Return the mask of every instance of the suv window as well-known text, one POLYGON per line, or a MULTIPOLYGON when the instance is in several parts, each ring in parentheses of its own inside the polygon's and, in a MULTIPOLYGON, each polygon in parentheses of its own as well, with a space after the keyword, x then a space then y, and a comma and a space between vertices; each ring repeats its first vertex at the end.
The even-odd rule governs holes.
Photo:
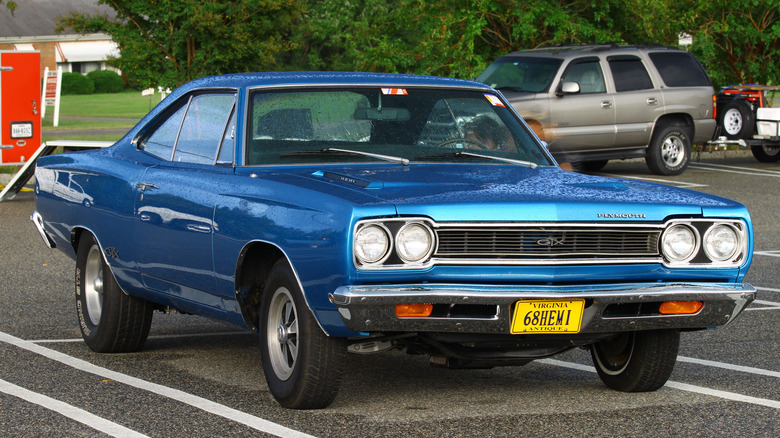
POLYGON ((563 60, 552 58, 528 57, 509 57, 492 64, 475 80, 489 85, 497 89, 504 89, 516 92, 542 93, 547 92, 563 60))
POLYGON ((711 86, 710 80, 702 66, 694 57, 685 52, 657 52, 648 54, 651 60, 657 69, 667 87, 703 86, 711 86))
POLYGON ((580 94, 587 94, 606 93, 604 77, 598 58, 585 58, 587 59, 576 60, 569 64, 566 71, 561 79, 561 83, 566 82, 577 82, 580 86, 580 94))
POLYGON ((616 56, 611 56, 607 58, 610 66, 617 92, 624 92, 648 89, 652 89, 653 85, 648 73, 640 58, 629 55, 620 55, 616 56))

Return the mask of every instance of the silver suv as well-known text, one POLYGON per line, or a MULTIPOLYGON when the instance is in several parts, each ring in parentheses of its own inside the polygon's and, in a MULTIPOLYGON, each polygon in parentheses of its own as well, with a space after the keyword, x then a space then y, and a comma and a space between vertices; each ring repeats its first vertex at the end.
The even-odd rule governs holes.
POLYGON ((548 141, 551 153, 562 163, 570 162, 575 169, 593 171, 601 169, 609 160, 645 157, 648 166, 655 174, 674 175, 682 173, 690 161, 692 144, 701 144, 712 138, 716 125, 714 114, 714 91, 707 73, 693 55, 677 48, 658 46, 630 46, 605 44, 581 46, 556 46, 516 52, 502 56, 475 79, 499 89, 542 140, 548 141))

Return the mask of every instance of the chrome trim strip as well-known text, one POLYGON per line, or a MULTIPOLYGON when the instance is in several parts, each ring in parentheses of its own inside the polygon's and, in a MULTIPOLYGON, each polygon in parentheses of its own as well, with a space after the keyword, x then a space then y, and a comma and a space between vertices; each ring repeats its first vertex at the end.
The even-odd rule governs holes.
POLYGON ((44 223, 43 219, 41 214, 35 210, 31 215, 30 219, 34 224, 44 242, 48 248, 53 249, 57 247, 54 241, 48 234, 45 230, 44 223))

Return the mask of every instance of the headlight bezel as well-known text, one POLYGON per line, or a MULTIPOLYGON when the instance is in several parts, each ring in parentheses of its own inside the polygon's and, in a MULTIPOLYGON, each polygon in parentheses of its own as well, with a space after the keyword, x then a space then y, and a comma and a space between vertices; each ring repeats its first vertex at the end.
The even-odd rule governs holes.
POLYGON ((709 228, 702 239, 702 247, 707 257, 715 263, 722 263, 727 262, 735 257, 740 250, 740 242, 741 240, 739 230, 730 224, 722 223, 718 223, 709 228), (731 251, 725 256, 713 254, 710 244, 714 234, 719 228, 727 229, 732 231, 735 242, 731 251))
POLYGON ((696 218, 698 219, 675 219, 668 221, 664 224, 664 229, 659 240, 659 252, 662 257, 665 266, 673 268, 735 268, 743 265, 749 256, 749 240, 747 224, 738 219, 696 218), (690 257, 680 261, 672 260, 664 250, 664 238, 669 230, 677 226, 685 226, 694 231, 696 235, 696 249, 690 257), (736 242, 728 257, 718 257, 712 256, 706 247, 708 239, 712 236, 712 232, 722 225, 733 231, 736 238, 736 242))
POLYGON ((353 256, 356 262, 362 265, 370 266, 371 265, 380 265, 389 258, 393 250, 393 242, 394 240, 390 231, 383 223, 369 223, 355 230, 353 240, 353 256), (375 230, 384 236, 385 240, 385 247, 380 257, 366 257, 363 248, 359 242, 361 233, 369 232, 366 230, 375 230))
POLYGON ((674 223, 673 225, 667 226, 661 236, 660 251, 663 257, 670 262, 676 264, 682 264, 690 261, 695 258, 700 249, 701 239, 698 230, 689 224, 681 223, 674 223), (671 251, 667 251, 667 240, 676 229, 689 231, 692 242, 690 249, 681 257, 669 255, 671 251))
POLYGON ((415 218, 398 218, 368 219, 359 221, 356 225, 353 234, 353 260, 355 267, 361 270, 415 269, 425 268, 432 264, 432 258, 437 246, 437 239, 433 223, 430 219, 413 217, 415 218), (380 260, 373 262, 368 262, 358 255, 357 248, 357 241, 358 235, 362 230, 372 226, 380 227, 386 231, 391 243, 386 255, 380 260), (430 243, 427 245, 427 249, 416 258, 408 256, 399 246, 399 238, 403 230, 409 230, 418 227, 423 230, 428 237, 430 243))

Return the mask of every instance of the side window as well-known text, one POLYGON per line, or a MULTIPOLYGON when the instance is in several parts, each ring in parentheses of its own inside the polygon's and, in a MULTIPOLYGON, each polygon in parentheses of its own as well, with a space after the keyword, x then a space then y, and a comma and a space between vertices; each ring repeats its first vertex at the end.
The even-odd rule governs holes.
POLYGON ((571 63, 562 77, 561 82, 575 82, 580 84, 580 94, 589 94, 606 93, 606 88, 603 73, 597 58, 596 59, 576 60, 571 63))
POLYGON ((617 93, 620 92, 634 91, 654 88, 648 73, 640 58, 629 55, 620 55, 608 57, 609 66, 613 76, 617 93))
POLYGON ((650 53, 649 56, 659 73, 666 86, 671 87, 704 86, 711 86, 710 80, 701 64, 689 53, 680 51, 681 52, 658 52, 650 53))
POLYGON ((234 104, 235 96, 231 94, 206 94, 204 95, 197 95, 192 98, 187 110, 175 148, 173 161, 203 164, 211 164, 215 162, 218 150, 221 145, 227 122, 234 104))
POLYGON ((151 135, 139 143, 139 148, 162 159, 170 160, 173 154, 173 149, 175 145, 177 136, 187 107, 186 104, 181 107, 159 126, 151 135))
POLYGON ((236 135, 236 114, 237 112, 234 107, 229 121, 226 128, 222 139, 217 161, 218 164, 232 164, 234 159, 236 135))

